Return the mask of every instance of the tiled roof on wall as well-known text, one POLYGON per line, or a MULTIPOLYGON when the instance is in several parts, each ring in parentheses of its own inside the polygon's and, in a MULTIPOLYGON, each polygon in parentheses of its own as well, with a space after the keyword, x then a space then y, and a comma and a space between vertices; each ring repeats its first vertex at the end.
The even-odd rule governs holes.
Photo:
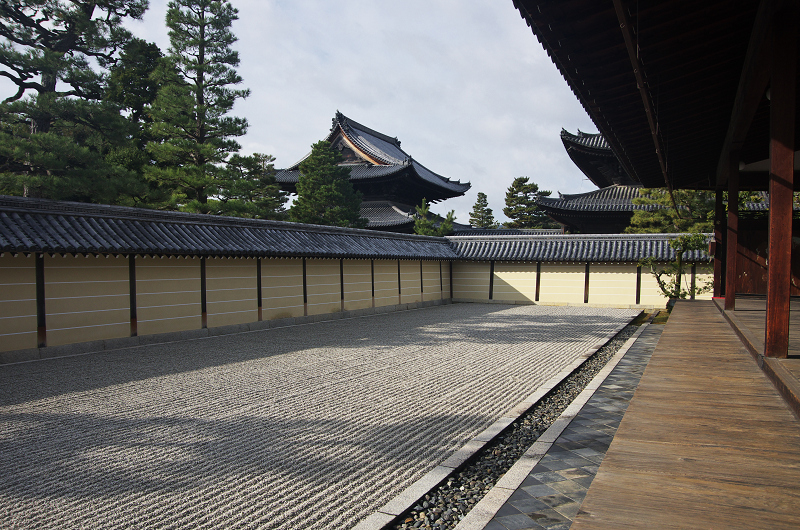
MULTIPOLYGON (((447 238, 461 259, 477 261, 533 261, 556 262, 636 262, 652 256, 658 261, 670 261, 675 259, 675 252, 668 244, 675 234, 642 234, 608 235, 587 234, 583 235, 522 236, 451 236, 447 238)), ((683 259, 687 262, 698 262, 709 260, 705 251, 692 251, 685 254, 683 259)))
POLYGON ((441 238, 271 221, 149 210, 145 209, 0 196, 0 252, 90 253, 95 254, 133 254, 246 257, 313 257, 411 259, 458 259, 455 251, 441 238))

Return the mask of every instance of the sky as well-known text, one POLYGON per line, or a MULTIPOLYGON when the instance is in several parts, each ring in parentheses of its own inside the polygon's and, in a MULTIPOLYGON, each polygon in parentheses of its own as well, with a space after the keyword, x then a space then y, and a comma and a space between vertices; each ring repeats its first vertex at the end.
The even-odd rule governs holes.
MULTIPOLYGON (((252 95, 236 104, 232 114, 249 120, 248 133, 240 139, 243 155, 256 152, 274 155, 276 168, 288 167, 303 157, 314 143, 326 137, 336 110, 364 125, 401 140, 403 149, 428 169, 452 179, 473 184, 467 195, 439 203, 431 209, 439 214, 455 209, 457 222, 467 223, 478 192, 486 193, 497 220, 503 221, 504 194, 515 177, 527 176, 544 190, 578 193, 595 189, 568 157, 559 137, 560 130, 597 132, 593 124, 510 0, 404 0, 400 2, 361 0, 231 0, 240 17, 232 26, 240 59, 239 73, 252 95)), ((167 0, 152 0, 143 20, 126 22, 126 26, 137 36, 155 43, 165 52, 169 46, 165 17, 167 0)))

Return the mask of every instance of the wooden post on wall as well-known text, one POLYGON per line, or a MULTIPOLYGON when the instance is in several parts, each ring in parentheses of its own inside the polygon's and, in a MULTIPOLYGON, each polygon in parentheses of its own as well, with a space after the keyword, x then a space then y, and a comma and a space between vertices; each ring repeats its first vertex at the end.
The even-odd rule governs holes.
POLYGON ((790 13, 777 13, 772 32, 770 100, 770 170, 769 193, 770 199, 768 249, 768 277, 764 356, 786 358, 788 354, 790 307, 792 207, 794 160, 794 146, 796 86, 797 5, 790 7, 790 13))
POLYGON ((641 265, 638 265, 636 275, 636 292, 635 301, 636 305, 640 305, 641 301, 641 284, 642 286, 641 277, 642 269, 641 265))
POLYGON ((725 206, 723 200, 724 189, 717 189, 715 195, 714 239, 714 278, 713 297, 720 297, 724 295, 725 281, 725 230, 726 226, 725 215, 725 206))
POLYGON ((419 261, 420 275, 420 279, 421 301, 424 301, 424 285, 423 268, 423 264, 422 260, 419 261))
POLYGON ((397 261, 397 269, 398 291, 398 304, 402 304, 401 285, 401 266, 399 258, 397 261))
POLYGON ((130 253, 129 258, 129 289, 130 299, 129 303, 130 311, 130 336, 135 338, 138 334, 137 302, 136 281, 136 276, 135 255, 130 253))
POLYGON ((535 302, 538 302, 540 297, 541 273, 541 261, 537 261, 536 268, 535 294, 535 302))
POLYGON ((305 256, 302 260, 302 276, 303 294, 304 316, 308 316, 308 299, 307 276, 307 269, 306 260, 305 256))
POLYGON ((450 299, 454 298, 453 291, 453 263, 451 260, 449 263, 449 277, 450 299))
POLYGON ((343 259, 340 259, 340 311, 344 311, 345 302, 344 301, 345 297, 344 276, 343 259))
POLYGON ((589 299, 589 288, 590 268, 590 264, 588 261, 585 265, 585 274, 584 297, 584 303, 588 303, 589 299))
POLYGON ((201 257, 200 265, 201 271, 201 275, 200 279, 201 285, 201 325, 203 329, 207 328, 207 301, 206 278, 206 257, 201 257))
POLYGON ((38 252, 35 256, 35 270, 36 292, 37 326, 37 347, 47 347, 46 330, 45 286, 44 269, 44 255, 38 252))
POLYGON ((374 259, 372 259, 371 262, 371 305, 374 309, 375 305, 375 282, 374 263, 374 259))
POLYGON ((440 282, 440 299, 444 299, 443 292, 443 279, 442 264, 440 260, 439 262, 440 282))
POLYGON ((738 151, 733 151, 729 153, 728 162, 728 213, 725 266, 726 270, 725 295, 725 310, 735 310, 735 296, 737 272, 736 267, 736 258, 738 247, 738 223, 739 209, 738 204, 739 182, 739 156, 738 151))
POLYGON ((489 290, 489 300, 493 300, 493 290, 495 265, 495 261, 493 260, 491 261, 490 262, 490 267, 489 290))
POLYGON ((262 288, 262 273, 261 258, 257 258, 256 261, 257 287, 257 303, 258 321, 263 321, 263 311, 262 288))
POLYGON ((693 300, 695 299, 696 283, 696 263, 692 263, 691 270, 690 294, 690 299, 693 300))

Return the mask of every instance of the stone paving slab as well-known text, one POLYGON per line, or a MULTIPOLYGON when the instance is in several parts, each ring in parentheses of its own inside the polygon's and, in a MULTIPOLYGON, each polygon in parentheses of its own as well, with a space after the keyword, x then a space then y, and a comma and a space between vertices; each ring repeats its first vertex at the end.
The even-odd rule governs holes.
POLYGON ((592 308, 455 304, 449 306, 147 346, 0 367, 0 528, 349 528, 428 473, 554 375, 639 311, 592 308))
POLYGON ((472 526, 486 530, 568 530, 576 516, 626 410, 663 329, 662 325, 650 325, 642 333, 591 397, 557 437, 546 453, 529 471, 516 490, 496 511, 491 520, 484 518, 483 523, 472 526))

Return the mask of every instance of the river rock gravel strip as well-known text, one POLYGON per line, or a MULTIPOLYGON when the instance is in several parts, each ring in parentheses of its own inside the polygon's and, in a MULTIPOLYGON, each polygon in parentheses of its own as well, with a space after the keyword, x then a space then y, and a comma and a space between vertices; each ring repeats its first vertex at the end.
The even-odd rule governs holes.
MULTIPOLYGON (((397 530, 419 529, 434 530, 452 530, 519 459, 561 414, 614 355, 637 330, 639 326, 632 324, 627 326, 545 396, 541 401, 522 416, 442 484, 427 494, 410 510, 400 516, 393 528, 397 530)), ((512 507, 517 512, 509 515, 525 517, 533 528, 542 527, 521 512, 512 507)), ((539 514, 541 519, 549 515, 552 522, 563 522, 563 516, 555 517, 550 514, 539 514)), ((532 505, 539 509, 550 508, 540 502, 532 505)), ((506 526, 495 526, 494 530, 506 530, 506 526)), ((538 471, 543 472, 540 465, 538 471)))
POLYGON ((511 403, 518 403, 638 312, 632 309, 456 304, 418 310, 102 352, 96 354, 0 366, 0 528, 297 528, 310 529, 349 528, 414 483, 499 418, 511 403))

